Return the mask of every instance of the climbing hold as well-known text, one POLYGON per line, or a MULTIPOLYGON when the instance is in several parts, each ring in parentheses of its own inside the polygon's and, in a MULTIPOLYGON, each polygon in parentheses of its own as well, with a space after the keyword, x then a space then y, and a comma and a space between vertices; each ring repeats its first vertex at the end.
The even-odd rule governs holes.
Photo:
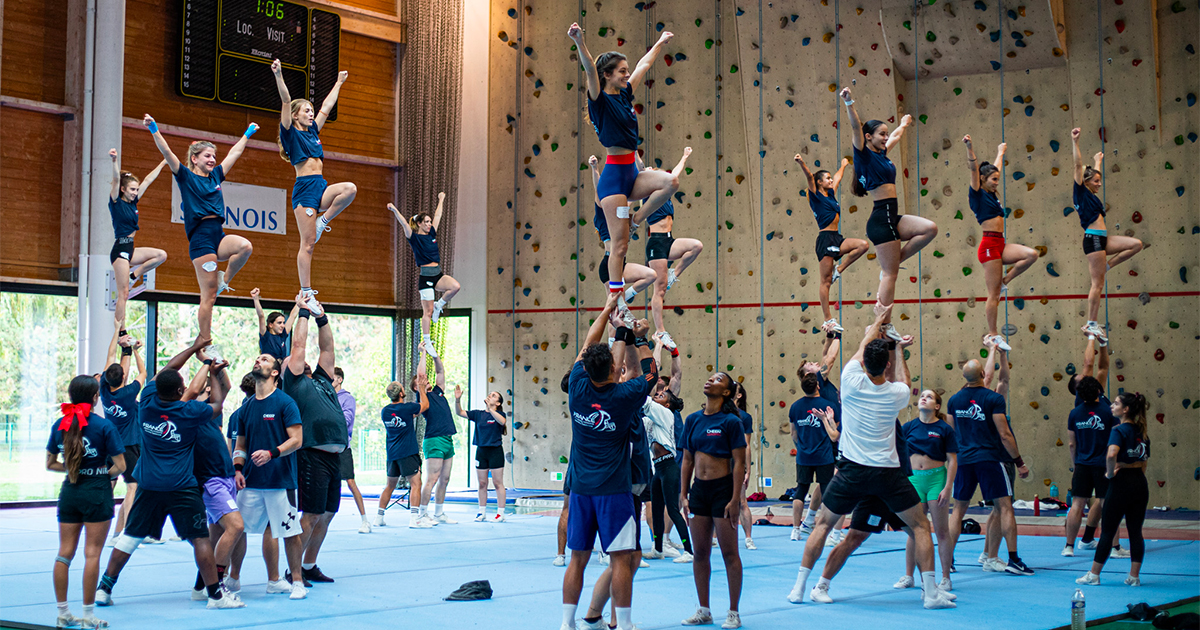
POLYGON ((1040 341, 1044 344, 1048 344, 1050 340, 1050 338, 1048 334, 1042 334, 1040 338, 1040 341))
POLYGON ((980 98, 975 101, 976 108, 982 110, 987 108, 987 100, 983 98, 980 98))
POLYGON ((1000 70, 1002 66, 1002 64, 998 62, 993 60, 994 61, 990 61, 991 66, 993 70, 1000 70))
POLYGON ((514 8, 510 8, 507 13, 507 15, 511 18, 515 18, 517 15, 517 10, 514 8))
POLYGON ((819 142, 819 138, 818 134, 815 133, 810 136, 810 141, 815 142, 813 143, 819 142))
POLYGON ((1044 386, 1040 389, 1041 393, 1044 397, 1049 395, 1050 391, 1048 387, 1044 386))
POLYGON ((1181 185, 1175 188, 1175 192, 1176 192, 1178 197, 1182 197, 1185 191, 1185 187, 1181 185))
POLYGON ((1076 374, 1076 369, 1073 363, 1068 363, 1064 370, 1067 374, 1072 376, 1076 374))
POLYGON ((1060 145, 1057 140, 1052 140, 1048 143, 1053 152, 1057 153, 1059 151, 1060 145))
POLYGON ((802 40, 802 46, 807 46, 811 43, 811 38, 809 37, 804 37, 802 40))
POLYGON ((1154 354, 1154 358, 1158 361, 1162 362, 1165 358, 1165 352, 1161 349, 1157 349, 1154 354))
POLYGON ((1028 404, 1030 404, 1031 408, 1036 409, 1040 408, 1039 407, 1039 403, 1036 401, 1032 401, 1028 404))
POLYGON ((1115 21, 1115 26, 1118 33, 1123 33, 1126 27, 1125 22, 1119 19, 1115 21))
POLYGON ((1053 277, 1059 277, 1059 273, 1055 270, 1053 261, 1052 263, 1047 263, 1046 268, 1048 274, 1053 277))
POLYGON ((1181 267, 1179 271, 1179 275, 1183 283, 1188 283, 1187 276, 1187 267, 1181 267))
POLYGON ((1136 320, 1129 319, 1127 323, 1127 326, 1132 329, 1136 329, 1137 325, 1137 324, 1136 320))
POLYGON ((1141 222, 1143 218, 1139 211, 1135 211, 1132 216, 1132 221, 1135 223, 1139 223, 1141 222))
POLYGON ((961 95, 962 91, 962 89, 957 87, 953 89, 953 91, 957 97, 957 95, 961 95))
POLYGON ((1165 165, 1165 170, 1173 170, 1173 167, 1171 163, 1170 162, 1166 162, 1165 165))
POLYGON ((925 36, 925 39, 929 42, 933 42, 937 40, 936 36, 932 31, 928 31, 925 36))
POLYGON ((1025 305, 1025 302, 1023 298, 1016 298, 1013 303, 1015 308, 1022 311, 1025 305))
POLYGON ((965 266, 962 268, 962 272, 964 276, 968 276, 971 275, 972 271, 973 270, 969 267, 965 266))
POLYGON ((1015 181, 1021 179, 1025 177, 1025 173, 1022 171, 1015 171, 1013 174, 1013 178, 1015 181))
POLYGON ((1034 110, 1034 106, 1030 105, 1029 105, 1025 107, 1024 111, 1027 117, 1031 117, 1033 114, 1034 110))

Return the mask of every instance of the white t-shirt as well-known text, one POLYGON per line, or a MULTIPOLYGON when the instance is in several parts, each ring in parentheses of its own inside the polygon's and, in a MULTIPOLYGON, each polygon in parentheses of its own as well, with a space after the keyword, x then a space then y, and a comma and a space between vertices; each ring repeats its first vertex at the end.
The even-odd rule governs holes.
POLYGON ((846 363, 841 376, 842 429, 839 445, 842 456, 851 461, 867 466, 887 468, 899 468, 900 463, 895 444, 895 425, 900 412, 907 406, 912 392, 906 383, 885 382, 881 385, 876 385, 870 381, 860 361, 853 360, 846 363))
POLYGON ((671 453, 676 450, 674 435, 674 414, 667 408, 647 398, 642 410, 645 420, 645 426, 651 443, 658 443, 671 453))

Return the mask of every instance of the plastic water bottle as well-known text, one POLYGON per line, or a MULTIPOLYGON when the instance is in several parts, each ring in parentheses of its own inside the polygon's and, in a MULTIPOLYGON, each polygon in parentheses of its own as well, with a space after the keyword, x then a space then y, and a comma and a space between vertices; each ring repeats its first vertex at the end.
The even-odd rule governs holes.
POLYGON ((1071 630, 1086 630, 1085 598, 1082 589, 1076 589, 1071 601, 1071 630))
POLYGON ((1053 482, 1050 487, 1050 497, 1055 498, 1053 499, 1058 499, 1059 495, 1059 491, 1058 486, 1053 482))

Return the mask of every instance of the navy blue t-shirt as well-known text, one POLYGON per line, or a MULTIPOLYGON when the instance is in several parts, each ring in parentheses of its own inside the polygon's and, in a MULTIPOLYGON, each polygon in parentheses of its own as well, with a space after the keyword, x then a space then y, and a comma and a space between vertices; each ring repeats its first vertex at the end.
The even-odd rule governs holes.
POLYGON ((316 123, 309 125, 307 130, 300 130, 294 120, 290 127, 284 127, 281 122, 279 136, 280 142, 292 165, 301 164, 309 158, 323 159, 323 149, 316 123))
MULTIPOLYGON (((1104 394, 1102 388, 1099 400, 1104 404, 1111 407, 1111 402, 1104 394)), ((1077 391, 1075 398, 1074 406, 1077 407, 1085 402, 1077 391)))
POLYGON ((806 396, 795 401, 789 410, 789 421, 795 426, 797 433, 797 445, 796 463, 805 466, 820 466, 835 463, 833 444, 817 411, 823 412, 833 404, 819 396, 806 396))
POLYGON ((747 447, 741 419, 737 415, 720 412, 707 416, 702 409, 689 415, 686 421, 681 448, 694 453, 704 453, 716 458, 731 459, 733 450, 747 447))
POLYGON ((268 331, 260 335, 259 344, 260 353, 267 354, 282 361, 290 354, 287 343, 290 335, 286 333, 278 335, 268 331))
POLYGON ((595 100, 589 96, 588 105, 589 120, 592 124, 602 145, 607 148, 619 147, 632 151, 637 149, 640 142, 637 115, 633 105, 633 91, 629 85, 617 94, 608 94, 602 90, 595 100))
POLYGON ((142 430, 142 448, 133 476, 139 481, 139 489, 159 491, 168 491, 197 486, 198 482, 194 474, 194 450, 197 434, 202 423, 212 423, 213 409, 209 404, 197 400, 165 402, 157 396, 157 382, 152 380, 144 386, 139 403, 139 418, 142 430))
POLYGON ((673 217, 674 213, 673 203, 671 199, 668 199, 646 219, 647 224, 653 225, 663 220, 668 217, 673 217))
POLYGON ((902 426, 901 432, 908 454, 922 454, 936 461, 947 462, 949 453, 957 453, 958 447, 954 429, 946 422, 939 419, 932 423, 924 423, 917 417, 902 426))
POLYGON ((226 436, 232 445, 236 445, 238 434, 238 428, 242 411, 246 404, 253 396, 248 396, 243 398, 241 406, 231 414, 226 430, 226 436))
POLYGON ((570 453, 571 477, 571 492, 589 496, 609 495, 631 492, 631 474, 630 443, 634 436, 634 425, 642 425, 640 411, 658 376, 653 372, 620 384, 610 384, 597 388, 591 383, 581 361, 576 361, 570 374, 568 407, 572 418, 572 439, 570 453))
POLYGON ((427 234, 420 234, 414 229, 408 239, 414 255, 415 262, 417 266, 424 266, 432 263, 436 263, 440 264, 440 256, 437 241, 436 229, 431 227, 427 234))
POLYGON ((865 147, 863 149, 853 148, 855 174, 858 174, 859 182, 865 190, 869 191, 885 184, 894 184, 896 179, 896 167, 887 156, 886 153, 878 153, 865 147))
POLYGON ((969 205, 977 220, 981 224, 985 221, 993 218, 1003 216, 1003 212, 996 194, 985 190, 981 187, 977 189, 968 187, 968 195, 969 205))
POLYGON ((818 374, 819 382, 819 387, 818 394, 831 404, 829 405, 834 409, 835 421, 839 428, 841 425, 841 412, 840 393, 838 389, 828 380, 824 374, 818 374))
POLYGON ((196 228, 200 220, 210 216, 220 217, 220 222, 224 223, 225 209, 221 184, 225 179, 223 167, 219 163, 210 173, 208 177, 198 175, 189 170, 185 165, 181 165, 174 175, 180 191, 185 231, 189 238, 196 228))
POLYGON ((231 455, 221 430, 221 416, 216 416, 209 422, 201 423, 197 434, 195 452, 194 473, 198 481, 202 484, 210 478, 229 478, 234 476, 234 469, 231 455))
POLYGON ((753 418, 746 412, 739 409, 738 414, 744 434, 750 435, 753 434, 753 418))
POLYGON ((117 200, 109 199, 108 207, 110 212, 115 237, 120 238, 130 236, 139 230, 139 217, 136 198, 132 201, 125 201, 122 197, 118 196, 117 200))
MULTIPOLYGON (((124 454, 125 450, 122 440, 115 426, 104 418, 91 413, 88 419, 88 425, 82 428, 83 457, 80 463, 79 472, 80 477, 99 477, 108 478, 109 468, 108 459, 115 455, 124 454)), ((63 433, 60 428, 62 418, 58 418, 53 422, 46 450, 53 454, 63 453, 63 433)))
POLYGON ((1070 412, 1067 423, 1067 429, 1074 432, 1076 446, 1075 465, 1104 467, 1109 441, 1110 433, 1117 422, 1111 412, 1110 403, 1102 396, 1098 402, 1082 403, 1070 412))
POLYGON ((255 465, 250 457, 255 451, 276 448, 288 439, 287 427, 302 425, 299 409, 293 399, 281 389, 277 389, 268 396, 261 400, 254 396, 248 398, 239 409, 237 435, 244 438, 247 457, 243 470, 247 488, 262 489, 295 489, 297 485, 297 473, 295 452, 271 460, 261 467, 255 465))
POLYGON ((810 207, 818 224, 819 229, 824 229, 837 219, 840 213, 840 206, 835 195, 827 195, 822 191, 810 189, 807 195, 810 207))
POLYGON ((680 443, 682 437, 684 426, 684 421, 680 411, 678 410, 673 410, 674 422, 673 433, 674 441, 676 446, 675 455, 678 458, 681 452, 680 443))
POLYGON ((1084 186, 1078 183, 1074 183, 1073 194, 1073 201, 1074 209, 1079 215, 1081 226, 1086 229, 1099 217, 1106 214, 1103 202, 1093 193, 1084 186))
POLYGON ((428 394, 429 406, 424 415, 426 422, 426 427, 424 435, 426 439, 436 437, 456 435, 456 426, 447 400, 441 387, 435 385, 428 394))
POLYGON ((639 407, 637 422, 632 423, 630 441, 631 484, 643 485, 641 496, 650 496, 649 486, 653 477, 653 469, 649 435, 639 407))
POLYGON ((502 446, 501 433, 501 425, 489 411, 483 410, 467 410, 469 421, 475 423, 475 432, 473 440, 473 445, 481 447, 497 447, 502 446))
POLYGON ((137 397, 142 388, 141 383, 136 380, 112 392, 106 383, 101 382, 100 393, 100 399, 106 419, 113 423, 118 430, 125 446, 141 445, 141 428, 138 419, 138 406, 137 397))
POLYGON ((960 465, 982 462, 1004 462, 1009 456, 1001 441, 999 433, 993 420, 993 414, 1005 414, 1006 404, 1004 398, 993 390, 982 387, 965 387, 949 399, 946 410, 955 419, 954 430, 957 440, 960 465))
POLYGON ((1135 426, 1130 423, 1121 423, 1111 430, 1108 445, 1115 445, 1119 447, 1116 459, 1118 463, 1129 464, 1146 461, 1150 458, 1150 442, 1148 438, 1143 438, 1135 426))
POLYGON ((381 417, 387 436, 387 457, 389 461, 400 460, 419 453, 416 437, 416 416, 421 413, 419 403, 392 403, 385 406, 381 412, 381 417))

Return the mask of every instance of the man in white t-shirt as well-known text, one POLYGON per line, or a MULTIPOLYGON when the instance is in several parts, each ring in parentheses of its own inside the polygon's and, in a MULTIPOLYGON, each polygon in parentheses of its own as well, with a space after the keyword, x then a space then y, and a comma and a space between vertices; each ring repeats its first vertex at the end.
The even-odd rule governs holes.
MULTIPOLYGON (((904 356, 904 348, 912 344, 914 338, 905 335, 899 343, 880 336, 882 322, 887 321, 892 307, 875 304, 876 319, 867 331, 855 355, 845 364, 841 378, 842 431, 839 442, 840 454, 837 471, 822 498, 822 506, 812 533, 808 539, 796 582, 788 598, 792 603, 802 603, 808 575, 822 553, 826 538, 834 524, 844 515, 851 513, 860 501, 872 497, 879 499, 913 531, 916 556, 926 594, 936 594, 924 598, 924 608, 952 608, 956 605, 937 588, 933 570, 934 563, 930 524, 921 507, 920 498, 903 472, 895 444, 896 420, 911 398, 910 375, 904 356)), ((827 409, 825 413, 832 422, 833 410, 827 409)))

